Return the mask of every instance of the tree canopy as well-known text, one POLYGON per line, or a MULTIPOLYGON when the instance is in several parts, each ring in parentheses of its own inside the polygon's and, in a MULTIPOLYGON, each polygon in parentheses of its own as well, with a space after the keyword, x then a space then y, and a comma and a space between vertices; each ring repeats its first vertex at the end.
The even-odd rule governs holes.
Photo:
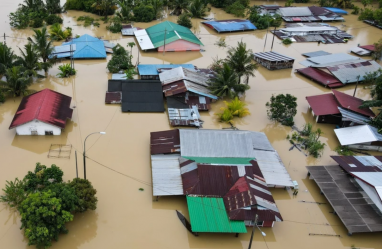
POLYGON ((276 96, 272 95, 270 102, 265 103, 267 108, 268 108, 267 113, 270 120, 272 120, 277 121, 284 125, 289 126, 295 125, 293 119, 294 117, 297 113, 297 98, 292 95, 288 94, 280 94, 276 96))

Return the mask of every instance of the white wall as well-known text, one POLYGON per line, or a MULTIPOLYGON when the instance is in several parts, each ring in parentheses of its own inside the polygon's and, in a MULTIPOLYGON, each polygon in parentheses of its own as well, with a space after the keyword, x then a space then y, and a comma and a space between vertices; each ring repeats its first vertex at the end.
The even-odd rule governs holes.
POLYGON ((61 133, 61 128, 55 126, 36 120, 35 120, 28 123, 16 127, 16 131, 17 135, 32 135, 32 130, 37 130, 37 134, 40 135, 45 135, 45 131, 53 131, 53 135, 60 135, 61 133))

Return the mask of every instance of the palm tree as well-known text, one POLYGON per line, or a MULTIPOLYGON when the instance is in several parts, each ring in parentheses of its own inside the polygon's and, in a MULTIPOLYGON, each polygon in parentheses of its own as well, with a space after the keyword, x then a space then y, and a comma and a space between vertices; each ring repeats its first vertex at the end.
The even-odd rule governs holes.
POLYGON ((205 16, 206 16, 206 10, 207 10, 206 6, 203 1, 204 0, 193 0, 190 6, 190 12, 192 13, 193 17, 201 18, 205 16))
POLYGON ((36 74, 38 73, 36 72, 42 69, 42 65, 39 61, 39 54, 32 45, 33 44, 29 43, 24 46, 25 50, 24 52, 21 48, 20 50, 21 56, 19 60, 21 66, 25 68, 26 72, 29 76, 33 76, 44 77, 43 75, 36 74))
POLYGON ((241 77, 246 76, 244 81, 247 85, 248 84, 249 78, 249 76, 255 76, 254 72, 257 68, 257 64, 252 60, 253 53, 254 52, 250 49, 247 50, 246 45, 247 44, 242 41, 238 42, 238 46, 235 48, 231 47, 228 51, 228 55, 226 59, 226 60, 233 70, 237 73, 239 77, 238 82, 240 85, 241 81, 241 77))
POLYGON ((190 3, 190 0, 174 0, 170 2, 169 3, 169 8, 173 9, 174 10, 170 13, 178 16, 184 12, 188 12, 189 7, 190 3))
POLYGON ((91 6, 97 10, 102 11, 103 11, 103 16, 105 17, 105 21, 106 19, 110 10, 115 9, 116 9, 116 1, 114 0, 98 0, 91 6))
POLYGON ((55 14, 60 13, 62 12, 62 8, 60 4, 60 0, 46 0, 46 7, 47 11, 51 14, 55 14))
POLYGON ((39 55, 43 62, 42 67, 46 73, 50 67, 51 68, 55 62, 55 58, 51 58, 51 55, 54 49, 53 45, 47 30, 45 26, 40 30, 34 30, 33 40, 29 37, 28 39, 31 43, 36 51, 38 51, 39 55))
POLYGON ((208 83, 209 84, 208 88, 211 92, 211 94, 213 94, 219 97, 224 97, 226 96, 230 98, 233 98, 243 93, 250 88, 249 85, 239 84, 238 83, 238 79, 239 77, 235 71, 230 67, 228 63, 224 63, 222 69, 218 71, 216 77, 211 79, 208 83))
POLYGON ((34 90, 28 90, 28 88, 32 83, 32 77, 29 76, 27 71, 23 68, 19 66, 14 66, 14 67, 7 69, 5 74, 6 80, 7 81, 0 81, 0 87, 4 95, 12 97, 25 96, 30 94, 34 92, 34 90))
POLYGON ((2 76, 6 71, 6 69, 10 68, 15 65, 18 57, 15 55, 11 48, 9 48, 6 44, 0 43, 0 79, 2 76))

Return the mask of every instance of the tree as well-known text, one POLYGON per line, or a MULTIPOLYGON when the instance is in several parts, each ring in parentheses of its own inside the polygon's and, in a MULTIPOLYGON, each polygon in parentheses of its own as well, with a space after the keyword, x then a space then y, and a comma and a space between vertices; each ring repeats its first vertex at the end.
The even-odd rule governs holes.
POLYGON ((288 94, 284 95, 285 94, 280 94, 276 96, 272 95, 270 102, 265 103, 267 108, 268 108, 267 113, 270 120, 277 121, 284 125, 289 126, 295 125, 293 119, 297 112, 297 101, 296 103, 297 98, 292 95, 288 94))
POLYGON ((370 0, 361 0, 361 2, 364 7, 365 9, 366 7, 366 6, 371 4, 372 1, 370 0))
POLYGON ((382 38, 376 43, 374 43, 374 47, 375 47, 372 57, 373 55, 373 59, 377 61, 382 59, 382 38))
POLYGON ((191 13, 193 17, 202 18, 205 16, 206 16, 207 7, 204 1, 202 0, 193 0, 189 8, 190 12, 191 13))
POLYGON ((34 191, 43 189, 48 186, 54 183, 56 184, 58 183, 62 183, 62 180, 63 172, 60 168, 53 164, 52 164, 50 168, 46 167, 46 166, 36 162, 36 166, 34 172, 29 171, 28 174, 24 177, 25 185, 25 190, 29 192, 34 192, 34 191))
POLYGON ((238 17, 245 17, 246 13, 245 12, 249 5, 249 1, 245 0, 237 0, 232 4, 226 7, 225 8, 224 10, 228 13, 232 14, 238 17))
POLYGON ((237 47, 232 47, 228 50, 228 54, 226 60, 231 68, 238 74, 239 77, 238 80, 239 85, 241 83, 241 79, 244 75, 245 78, 244 81, 247 85, 248 84, 249 78, 249 76, 254 76, 254 72, 257 68, 257 64, 253 61, 252 56, 253 58, 253 52, 251 49, 247 49, 246 47, 246 43, 239 41, 237 47))
POLYGON ((112 48, 113 52, 111 60, 107 63, 107 69, 112 73, 117 73, 122 70, 127 70, 133 67, 132 62, 132 57, 126 49, 119 44, 117 44, 113 49, 112 48))
POLYGON ((47 30, 44 26, 41 30, 34 30, 34 32, 33 39, 29 37, 28 40, 32 43, 33 47, 38 53, 43 62, 42 67, 46 73, 50 67, 51 68, 55 62, 54 58, 51 58, 51 55, 54 49, 53 45, 47 30))
POLYGON ((2 92, 5 96, 15 97, 22 96, 26 96, 34 92, 34 90, 29 90, 28 88, 32 83, 32 77, 30 76, 28 71, 26 71, 23 67, 17 66, 13 66, 15 67, 9 68, 7 69, 5 73, 6 81, 0 81, 0 88, 2 92))
POLYGON ((133 16, 131 15, 132 5, 129 4, 126 0, 122 0, 117 2, 120 7, 120 10, 115 14, 123 21, 128 21, 133 19, 133 16))
POLYGON ((186 27, 190 29, 192 28, 192 24, 190 14, 186 13, 184 13, 180 15, 179 16, 177 20, 177 23, 182 26, 186 27))
POLYGON ((134 20, 137 22, 150 22, 155 19, 155 12, 154 8, 150 5, 139 4, 141 5, 134 7, 133 11, 134 15, 134 20))
POLYGON ((155 18, 159 18, 161 16, 160 13, 162 12, 163 8, 163 0, 151 0, 151 4, 153 8, 154 12, 155 18))
POLYGON ((60 71, 61 72, 56 75, 60 78, 66 78, 76 74, 77 71, 68 63, 69 64, 64 64, 59 66, 58 68, 60 71))
POLYGON ((77 196, 79 200, 78 205, 76 208, 76 212, 84 212, 88 210, 88 209, 93 210, 95 210, 97 206, 98 199, 95 195, 97 192, 89 181, 85 179, 76 178, 69 182, 69 186, 74 189, 77 196))
POLYGON ((226 97, 233 98, 241 94, 244 94, 246 90, 250 89, 249 85, 238 84, 238 80, 239 76, 229 64, 224 62, 221 69, 216 72, 216 76, 208 81, 208 89, 212 92, 210 93, 220 97, 226 97))
POLYGON ((64 31, 61 29, 61 25, 58 23, 56 23, 52 25, 49 30, 51 40, 56 40, 58 41, 63 40, 72 36, 71 28, 69 27, 67 27, 64 31))
POLYGON ((69 212, 62 209, 62 200, 55 197, 55 194, 50 191, 45 192, 38 192, 29 194, 27 198, 20 205, 19 209, 22 224, 21 229, 24 229, 24 234, 29 240, 28 245, 36 245, 37 248, 46 248, 51 246, 51 242, 53 239, 57 241, 60 233, 67 233, 68 231, 65 226, 66 223, 73 220, 73 215, 69 212))
POLYGON ((29 76, 33 76, 44 77, 43 75, 36 74, 38 73, 36 72, 42 69, 42 65, 39 60, 40 58, 39 53, 31 43, 29 43, 24 46, 24 50, 20 49, 21 56, 20 56, 19 60, 21 65, 26 71, 29 75, 29 76))
POLYGON ((171 14, 178 16, 185 12, 188 13, 189 11, 190 4, 190 0, 174 0, 170 2, 169 3, 169 9, 170 7, 173 11, 172 10, 171 14))
POLYGON ((116 2, 115 0, 96 0, 93 4, 92 6, 94 9, 102 12, 104 16, 106 21, 108 14, 116 9, 117 9, 116 2))
POLYGON ((75 189, 71 187, 68 183, 59 183, 55 184, 52 184, 46 187, 43 191, 51 191, 51 193, 54 193, 55 197, 62 200, 61 204, 62 208, 62 209, 71 213, 75 211, 79 203, 79 200, 76 194, 75 189))
POLYGON ((18 58, 14 53, 11 48, 9 48, 6 44, 0 43, 0 78, 2 78, 2 77, 6 71, 8 69, 16 65, 18 60, 18 58))
POLYGON ((11 207, 16 207, 16 208, 26 199, 27 195, 27 194, 24 189, 25 189, 25 181, 21 180, 21 181, 17 178, 13 181, 6 181, 6 185, 4 190, 3 188, 5 195, 0 196, 0 202, 2 202, 6 203, 11 207))
POLYGON ((60 0, 46 0, 46 11, 47 9, 48 13, 53 14, 61 13, 62 12, 62 8, 60 4, 60 0))

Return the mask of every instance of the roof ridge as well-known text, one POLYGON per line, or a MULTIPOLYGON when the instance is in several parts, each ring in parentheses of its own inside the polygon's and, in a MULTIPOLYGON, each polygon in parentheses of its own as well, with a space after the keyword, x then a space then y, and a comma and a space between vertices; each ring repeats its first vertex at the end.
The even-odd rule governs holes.
POLYGON ((38 108, 36 111, 34 118, 34 119, 38 119, 38 117, 40 113, 41 107, 43 104, 46 98, 47 94, 50 89, 46 88, 43 90, 42 91, 44 94, 42 98, 40 100, 38 108))

